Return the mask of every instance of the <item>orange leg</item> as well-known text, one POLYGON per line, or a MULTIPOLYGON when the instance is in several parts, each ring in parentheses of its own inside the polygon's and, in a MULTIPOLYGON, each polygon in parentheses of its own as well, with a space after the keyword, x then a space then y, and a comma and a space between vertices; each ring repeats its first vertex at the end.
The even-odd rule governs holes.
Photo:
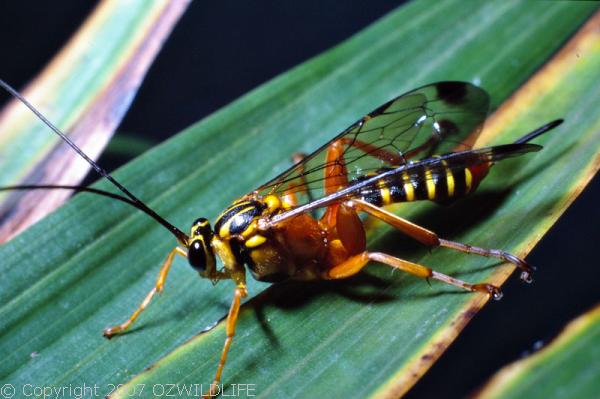
POLYGON ((486 293, 498 301, 502 296, 501 290, 494 285, 482 283, 478 284, 471 284, 444 274, 435 271, 425 266, 411 262, 382 253, 365 251, 349 258, 347 260, 325 272, 324 279, 344 279, 356 274, 371 261, 379 262, 421 278, 431 278, 469 291, 486 293))
MULTIPOLYGON (((355 210, 343 204, 337 203, 327 207, 323 215, 320 220, 321 227, 327 231, 329 244, 328 264, 336 264, 349 256, 357 254, 365 250, 366 244, 366 239, 363 225, 355 210)), ((347 187, 348 183, 347 170, 344 158, 344 152, 347 147, 342 140, 337 140, 329 145, 326 158, 326 166, 324 170, 324 183, 325 195, 333 193, 347 187)))
POLYGON ((128 329, 130 326, 137 318, 140 314, 148 305, 156 293, 161 293, 175 255, 177 254, 187 258, 187 254, 185 250, 179 247, 175 247, 169 254, 164 262, 155 285, 142 302, 136 311, 131 315, 127 321, 119 325, 104 329, 103 335, 108 338, 112 338, 115 334, 121 333, 128 329))
MULTIPOLYGON (((287 205, 292 207, 298 205, 298 201, 296 192, 284 192, 281 198, 282 202, 287 205)), ((298 171, 300 174, 304 173, 304 165, 299 165, 306 157, 307 155, 303 153, 293 153, 292 156, 292 163, 300 166, 298 171)), ((300 192, 304 192, 308 197, 310 202, 312 199, 311 194, 308 188, 305 177, 303 175, 301 178, 301 188, 300 192)))
MULTIPOLYGON (((331 143, 328 147, 324 172, 324 195, 328 195, 336 192, 348 186, 348 182, 347 169, 345 164, 344 153, 349 146, 353 146, 382 160, 391 164, 399 164, 405 159, 399 154, 395 154, 387 150, 374 147, 370 144, 354 139, 342 138, 331 143)), ((340 204, 334 204, 327 207, 326 211, 321 218, 321 221, 327 228, 332 229, 338 224, 336 218, 340 204)))
POLYGON ((463 252, 488 257, 494 257, 513 264, 521 269, 521 279, 528 283, 532 281, 531 275, 534 269, 523 260, 511 254, 501 250, 493 249, 487 249, 460 243, 439 238, 435 233, 365 201, 356 199, 348 202, 347 204, 357 210, 363 211, 387 223, 420 242, 426 245, 433 246, 439 246, 449 248, 463 252))
MULTIPOLYGON (((326 166, 324 170, 324 186, 325 196, 336 192, 348 186, 347 171, 343 155, 346 147, 340 139, 330 144, 327 152, 326 161, 326 166)), ((330 230, 334 228, 337 224, 336 220, 339 204, 334 204, 327 207, 320 221, 330 230)))
MULTIPOLYGON (((333 142, 328 148, 324 173, 325 182, 324 180, 325 196, 338 191, 348 186, 347 170, 344 158, 344 153, 349 146, 357 148, 391 165, 399 165, 406 162, 407 156, 399 153, 395 153, 383 148, 378 148, 368 143, 356 139, 342 138, 333 142)), ((330 228, 336 227, 336 216, 339 204, 335 204, 328 207, 321 219, 324 224, 330 228)))
POLYGON ((324 183, 325 195, 328 195, 336 192, 344 188, 348 185, 346 164, 343 156, 345 147, 340 139, 330 144, 327 153, 325 167, 324 171, 325 177, 324 183))
POLYGON ((214 380, 210 387, 209 394, 204 396, 204 398, 214 397, 218 391, 216 391, 219 382, 221 378, 222 372, 226 362, 228 353, 235 333, 235 329, 241 304, 241 298, 246 297, 247 295, 247 290, 244 284, 239 284, 235 291, 226 322, 226 338, 219 363, 214 380))

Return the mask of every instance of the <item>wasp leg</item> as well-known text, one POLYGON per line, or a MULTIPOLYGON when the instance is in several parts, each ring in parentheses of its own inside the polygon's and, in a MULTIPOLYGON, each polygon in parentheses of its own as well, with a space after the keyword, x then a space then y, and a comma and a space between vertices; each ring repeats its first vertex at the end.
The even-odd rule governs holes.
POLYGON ((513 264, 518 267, 521 271, 520 279, 525 282, 530 283, 533 281, 532 275, 534 270, 534 267, 518 257, 502 250, 494 249, 489 249, 451 241, 439 238, 440 246, 457 250, 463 252, 488 257, 494 257, 513 264))
MULTIPOLYGON (((348 186, 347 169, 345 164, 344 155, 345 146, 342 140, 336 140, 329 145, 327 152, 324 173, 324 181, 323 186, 326 195, 334 193, 348 186)), ((340 204, 336 203, 327 207, 320 220, 324 225, 331 229, 335 228, 337 223, 336 218, 338 210, 340 204)))
POLYGON ((347 204, 355 209, 363 211, 391 225, 397 229, 424 244, 431 246, 439 246, 449 248, 463 252, 488 257, 494 257, 513 264, 521 270, 521 280, 528 282, 532 281, 531 275, 534 271, 533 267, 528 264, 523 260, 511 254, 501 250, 493 249, 487 249, 451 241, 439 238, 436 233, 413 223, 381 208, 362 200, 357 199, 348 202, 347 204))
POLYGON ((212 397, 216 395, 215 391, 221 378, 221 375, 226 362, 228 353, 235 333, 235 329, 241 304, 241 298, 246 297, 247 295, 247 290, 244 284, 239 284, 235 291, 226 322, 226 338, 219 363, 217 369, 214 380, 210 387, 209 394, 204 396, 206 398, 212 397))
POLYGON ((382 253, 365 251, 348 259, 340 264, 328 270, 324 277, 327 279, 342 279, 347 278, 357 273, 366 266, 369 261, 379 262, 421 278, 427 279, 431 278, 469 291, 486 293, 497 300, 501 299, 502 294, 499 288, 493 285, 484 283, 472 284, 435 271, 425 266, 398 258, 382 253))
POLYGON ((187 254, 185 250, 179 247, 175 247, 169 254, 166 259, 161 268, 155 287, 149 292, 136 311, 131 315, 127 321, 119 325, 104 329, 103 335, 108 338, 112 338, 115 334, 121 333, 128 329, 132 323, 136 320, 139 315, 147 306, 156 293, 161 293, 166 279, 173 261, 175 254, 177 254, 187 258, 187 254))

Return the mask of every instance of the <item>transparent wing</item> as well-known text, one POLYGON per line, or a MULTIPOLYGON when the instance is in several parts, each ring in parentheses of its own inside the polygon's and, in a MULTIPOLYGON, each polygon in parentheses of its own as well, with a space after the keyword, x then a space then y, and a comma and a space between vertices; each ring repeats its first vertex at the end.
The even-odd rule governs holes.
POLYGON ((255 190, 261 197, 269 194, 284 195, 293 195, 297 206, 301 206, 325 196, 327 182, 346 173, 346 181, 351 182, 382 168, 395 168, 439 154, 470 149, 481 129, 489 108, 489 95, 482 89, 467 82, 438 82, 408 92, 382 105, 349 127, 330 141, 272 180, 255 190), (334 143, 340 149, 340 157, 328 160, 327 154, 334 143), (345 168, 333 167, 344 164, 345 168))
POLYGON ((271 218, 270 223, 273 225, 302 213, 307 212, 349 199, 361 197, 363 193, 373 190, 378 190, 382 181, 388 187, 395 185, 402 185, 416 181, 424 183, 428 180, 434 180, 445 177, 448 170, 455 174, 467 168, 471 168, 480 165, 492 163, 511 157, 518 156, 528 152, 539 151, 542 147, 536 144, 522 143, 509 144, 445 154, 442 156, 429 158, 392 168, 381 168, 370 176, 363 176, 351 182, 347 187, 336 192, 286 211, 271 218))

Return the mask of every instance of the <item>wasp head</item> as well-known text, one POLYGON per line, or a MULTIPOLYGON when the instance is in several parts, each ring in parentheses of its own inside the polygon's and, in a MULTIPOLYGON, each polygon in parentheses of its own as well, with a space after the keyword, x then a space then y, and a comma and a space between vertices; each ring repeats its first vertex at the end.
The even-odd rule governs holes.
POLYGON ((215 269, 216 262, 214 253, 212 249, 211 242, 213 235, 212 229, 207 219, 203 218, 198 218, 192 225, 188 248, 188 261, 193 268, 202 274, 210 275, 215 269))

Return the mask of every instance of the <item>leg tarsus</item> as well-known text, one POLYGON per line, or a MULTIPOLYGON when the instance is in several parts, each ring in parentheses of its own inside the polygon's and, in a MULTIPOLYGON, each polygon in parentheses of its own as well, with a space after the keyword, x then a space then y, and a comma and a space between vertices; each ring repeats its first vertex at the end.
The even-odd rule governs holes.
POLYGON ((381 253, 374 252, 369 254, 369 259, 382 263, 427 280, 430 278, 467 290, 473 292, 482 292, 497 300, 501 299, 502 294, 499 288, 491 284, 484 283, 472 284, 436 271, 422 265, 381 253))
POLYGON ((175 247, 168 255, 162 266, 155 285, 146 296, 140 305, 132 315, 123 323, 119 325, 104 329, 103 334, 106 338, 110 339, 115 335, 126 331, 137 318, 142 311, 146 308, 156 293, 161 293, 164 287, 164 284, 173 261, 175 254, 187 257, 185 250, 179 247, 175 247))
POLYGON ((532 275, 535 269, 535 268, 516 256, 502 250, 492 249, 488 249, 442 239, 439 239, 440 242, 440 246, 457 250, 463 252, 488 257, 494 257, 513 264, 521 270, 520 280, 530 284, 533 280, 532 275))
POLYGON ((473 287, 473 291, 483 292, 486 293, 495 300, 501 300, 503 296, 502 292, 498 287, 491 284, 484 283, 482 284, 474 284, 473 287))

